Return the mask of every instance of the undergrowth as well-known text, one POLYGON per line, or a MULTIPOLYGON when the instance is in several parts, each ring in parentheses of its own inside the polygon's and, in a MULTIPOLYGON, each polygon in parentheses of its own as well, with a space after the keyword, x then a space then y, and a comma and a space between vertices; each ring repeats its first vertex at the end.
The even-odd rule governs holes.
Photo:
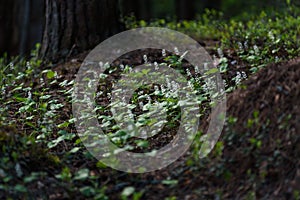
MULTIPOLYGON (((74 126, 75 120, 70 113, 74 80, 67 80, 57 71, 48 67, 42 70, 41 65, 42 61, 37 58, 38 47, 33 51, 29 60, 18 57, 9 59, 4 55, 0 60, 0 141, 1 145, 0 156, 0 198, 14 199, 22 196, 30 198, 45 198, 50 196, 49 186, 55 192, 53 198, 74 198, 78 195, 93 199, 108 199, 105 182, 100 173, 107 169, 102 163, 98 162, 87 152, 78 138, 74 126), (73 161, 78 162, 73 167, 73 161)), ((197 20, 191 21, 176 21, 156 20, 149 23, 142 21, 137 21, 132 17, 126 19, 126 25, 128 29, 133 28, 151 26, 165 27, 185 33, 200 41, 217 41, 210 52, 214 59, 216 68, 220 71, 224 79, 225 88, 228 93, 239 87, 243 87, 242 81, 252 74, 271 63, 284 61, 300 56, 300 29, 298 12, 295 7, 290 9, 291 14, 278 14, 270 16, 263 12, 247 21, 227 20, 222 20, 222 14, 214 11, 208 11, 197 20)), ((215 160, 219 160, 218 165, 209 169, 219 177, 230 180, 232 175, 229 170, 224 167, 222 157, 225 146, 230 144, 237 136, 230 128, 237 120, 229 115, 227 121, 228 127, 226 139, 226 144, 219 140, 212 154, 213 159, 207 158, 200 161, 198 155, 201 142, 195 142, 192 147, 186 163, 191 169, 198 169, 215 160)), ((158 104, 167 102, 167 108, 177 106, 178 100, 169 93, 173 92, 153 88, 144 88, 144 91, 151 92, 147 95, 136 93, 129 107, 136 108, 140 112, 148 109, 147 104, 155 99, 158 104)), ((117 194, 119 198, 126 199, 130 198, 141 199, 145 191, 125 184, 117 194)), ((179 56, 170 55, 165 58, 164 63, 173 67, 183 66, 179 56)), ((205 93, 203 83, 190 74, 189 82, 201 93, 205 93)), ((124 145, 123 136, 127 140, 126 134, 119 137, 118 132, 109 132, 114 142, 120 145, 124 145)), ((105 108, 99 105, 98 109, 104 112, 98 117, 109 125, 113 125, 108 116, 104 114, 105 108)), ((251 148, 260 149, 261 145, 260 139, 252 138, 250 142, 251 148)), ((138 122, 146 124, 156 123, 141 114, 138 122)), ((176 180, 166 179, 160 183, 172 187, 177 185, 176 180)), ((143 140, 137 140, 136 145, 141 148, 147 148, 149 144, 143 140)), ((254 113, 249 126, 257 123, 258 113, 254 113)), ((168 109, 175 117, 179 115, 176 109, 168 109)), ((207 100, 207 94, 202 96, 201 102, 207 100)), ((170 127, 176 125, 175 120, 169 122, 170 127)), ((250 178, 254 176, 250 169, 247 173, 250 178)), ((123 66, 125 71, 130 70, 130 66, 123 66)), ((199 141, 201 133, 195 137, 199 141)), ((184 71, 185 76, 192 72, 184 71)), ((251 197, 252 191, 248 191, 251 197)), ((176 199, 175 196, 168 199, 176 199)), ((194 67, 194 72, 198 70, 194 67)))

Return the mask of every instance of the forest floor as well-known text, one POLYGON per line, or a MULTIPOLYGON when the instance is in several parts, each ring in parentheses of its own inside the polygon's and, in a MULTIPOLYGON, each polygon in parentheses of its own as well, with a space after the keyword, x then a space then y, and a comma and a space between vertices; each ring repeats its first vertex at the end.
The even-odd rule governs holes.
MULTIPOLYGON (((162 170, 141 174, 134 174, 122 172, 106 167, 91 156, 78 140, 74 124, 69 121, 72 117, 72 110, 70 96, 73 87, 72 83, 84 58, 84 54, 69 61, 52 67, 49 72, 40 72, 40 76, 34 77, 23 83, 21 88, 30 88, 31 93, 34 104, 25 112, 20 112, 20 108, 26 109, 24 101, 28 94, 28 90, 19 91, 15 88, 11 88, 2 99, 3 107, 8 106, 9 110, 2 110, 0 143, 2 144, 0 174, 0 198, 25 199, 151 199, 182 199, 186 200, 215 199, 300 199, 300 165, 299 161, 300 151, 300 59, 269 65, 251 76, 238 57, 226 56, 231 60, 228 72, 222 75, 225 80, 231 80, 238 71, 245 71, 249 77, 235 90, 227 94, 227 114, 228 118, 217 145, 207 158, 198 159, 193 156, 194 146, 178 160, 162 170), (43 126, 41 121, 47 115, 52 121, 51 135, 47 134, 47 126, 43 126), (28 138, 25 143, 22 137, 27 134, 38 139, 36 143, 28 138), (47 100, 51 95, 50 100, 56 100, 52 105, 50 101, 43 107, 41 100, 47 100), (51 108, 56 115, 51 118, 48 112, 41 110, 51 108), (50 72, 56 72, 54 79, 50 72), (40 107, 35 111, 33 107, 40 107)), ((147 51, 119 60, 122 64, 143 64, 143 54, 148 54, 148 59, 158 61, 163 59, 157 54, 147 51)), ((202 119, 202 129, 206 129, 209 114, 202 119)), ((213 56, 215 52, 207 45, 207 49, 213 56)))

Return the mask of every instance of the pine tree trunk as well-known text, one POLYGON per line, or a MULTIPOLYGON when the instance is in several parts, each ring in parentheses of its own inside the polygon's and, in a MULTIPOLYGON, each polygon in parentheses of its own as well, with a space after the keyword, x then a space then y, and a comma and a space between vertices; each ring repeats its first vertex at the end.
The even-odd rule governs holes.
POLYGON ((69 56, 94 47, 102 41, 114 34, 120 32, 121 26, 119 19, 120 16, 118 0, 72 0, 68 1, 54 0, 45 0, 45 11, 46 19, 40 57, 45 60, 49 60, 55 62, 62 58, 65 59, 69 56))

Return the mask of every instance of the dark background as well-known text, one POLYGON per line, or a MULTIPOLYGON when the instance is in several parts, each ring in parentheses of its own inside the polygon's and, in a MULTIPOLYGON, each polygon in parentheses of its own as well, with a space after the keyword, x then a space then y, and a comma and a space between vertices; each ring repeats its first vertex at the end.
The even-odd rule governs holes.
MULTIPOLYGON (((124 16, 134 15, 137 20, 143 20, 150 21, 159 18, 174 20, 181 20, 185 19, 190 20, 195 19, 204 12, 205 9, 213 9, 221 11, 225 14, 222 16, 226 19, 234 17, 242 18, 247 16, 249 13, 254 14, 259 13, 263 10, 269 12, 284 10, 287 4, 285 0, 249 0, 247 1, 235 0, 156 0, 119 0, 119 7, 121 15, 120 19, 124 16)), ((0 54, 1 56, 6 52, 8 56, 21 55, 28 55, 32 49, 34 49, 36 43, 40 43, 42 39, 44 22, 45 22, 44 13, 45 12, 43 0, 0 0, 0 54)), ((295 1, 291 2, 299 5, 299 0, 295 1)))

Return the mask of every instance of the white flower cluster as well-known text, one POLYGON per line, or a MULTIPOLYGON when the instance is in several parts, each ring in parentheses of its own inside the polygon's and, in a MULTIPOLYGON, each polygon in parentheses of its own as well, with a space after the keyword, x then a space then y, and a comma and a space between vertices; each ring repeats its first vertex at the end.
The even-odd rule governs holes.
POLYGON ((236 77, 234 77, 235 83, 237 85, 239 85, 240 84, 242 80, 247 79, 247 76, 245 72, 243 71, 241 72, 237 72, 236 77))
POLYGON ((239 51, 243 51, 244 50, 243 46, 241 42, 236 43, 238 44, 239 51))
MULTIPOLYGON (((171 81, 167 78, 166 77, 167 87, 163 93, 164 94, 168 97, 170 97, 177 98, 178 96, 178 92, 180 88, 179 84, 177 82, 173 81, 171 81)), ((162 88, 164 88, 163 86, 162 88)))
POLYGON ((255 45, 253 46, 254 52, 256 55, 259 55, 260 51, 259 53, 259 49, 257 45, 255 45))
POLYGON ((211 91, 212 91, 216 88, 216 84, 214 80, 213 81, 213 77, 209 77, 211 78, 207 78, 206 77, 205 82, 203 86, 204 91, 207 93, 211 93, 211 91))
POLYGON ((187 75, 191 78, 193 77, 189 69, 187 67, 186 71, 187 75))
POLYGON ((218 48, 217 51, 220 58, 224 57, 224 54, 222 49, 220 48, 218 48))

